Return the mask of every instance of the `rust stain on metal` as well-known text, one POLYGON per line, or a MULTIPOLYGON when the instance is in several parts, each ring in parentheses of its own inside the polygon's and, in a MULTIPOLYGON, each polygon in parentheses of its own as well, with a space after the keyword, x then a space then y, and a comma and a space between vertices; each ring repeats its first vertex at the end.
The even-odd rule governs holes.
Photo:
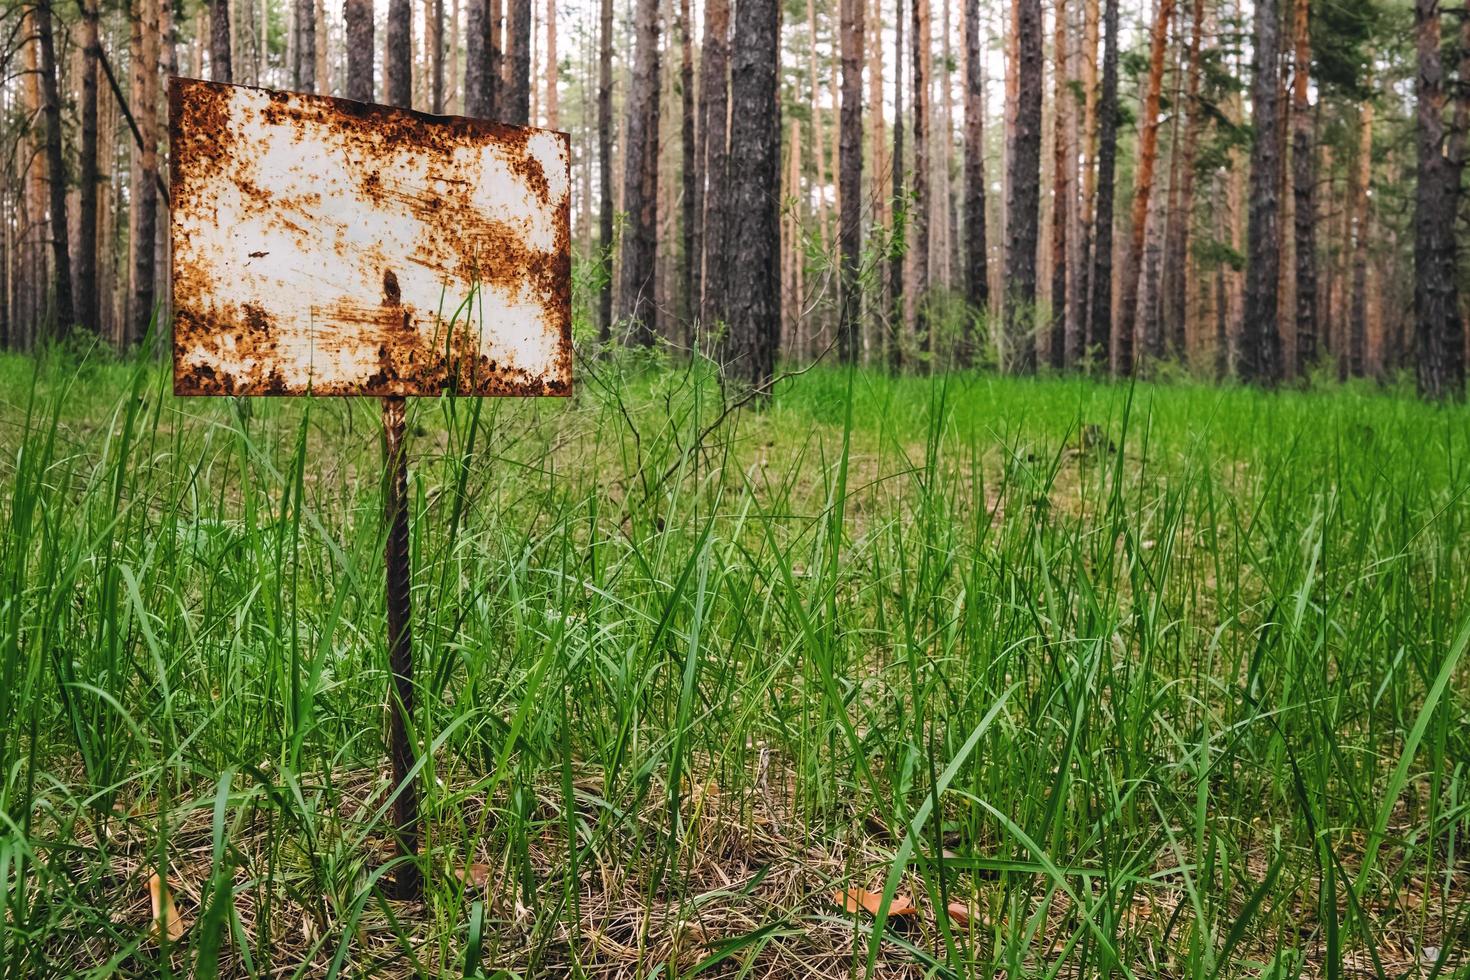
POLYGON ((571 390, 569 201, 570 153, 567 134, 342 100, 177 78, 170 83, 175 394, 184 395, 324 394, 333 395, 565 395, 571 390))

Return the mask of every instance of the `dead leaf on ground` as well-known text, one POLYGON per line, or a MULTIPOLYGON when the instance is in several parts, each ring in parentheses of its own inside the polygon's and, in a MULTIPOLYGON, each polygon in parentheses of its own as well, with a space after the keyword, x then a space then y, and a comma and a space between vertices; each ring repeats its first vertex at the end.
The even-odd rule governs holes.
POLYGON ((986 924, 983 916, 979 915, 971 905, 959 902, 950 902, 947 906, 947 912, 951 920, 959 925, 967 925, 973 922, 982 926, 986 924))
POLYGON ((151 902, 153 929, 157 932, 160 926, 170 942, 177 942, 187 929, 187 924, 176 908, 169 885, 154 872, 149 875, 147 884, 151 902))
POLYGON ((463 867, 454 869, 454 874, 457 879, 473 887, 483 887, 487 884, 491 871, 490 865, 483 863, 473 863, 463 867))
MULTIPOLYGON (((851 915, 862 909, 872 915, 877 916, 882 906, 883 897, 881 892, 876 892, 854 887, 832 892, 832 901, 851 915)), ((888 918, 901 918, 915 915, 918 911, 910 898, 906 895, 896 894, 889 905, 888 918)))

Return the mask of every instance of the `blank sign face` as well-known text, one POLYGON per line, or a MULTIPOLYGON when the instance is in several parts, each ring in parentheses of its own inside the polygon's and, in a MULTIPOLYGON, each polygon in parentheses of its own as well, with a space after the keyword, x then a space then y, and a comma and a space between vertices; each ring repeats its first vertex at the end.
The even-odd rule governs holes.
POLYGON ((321 97, 175 78, 170 84, 174 388, 179 395, 435 395, 448 391, 469 395, 566 395, 571 389, 569 210, 569 143, 566 134, 321 97))

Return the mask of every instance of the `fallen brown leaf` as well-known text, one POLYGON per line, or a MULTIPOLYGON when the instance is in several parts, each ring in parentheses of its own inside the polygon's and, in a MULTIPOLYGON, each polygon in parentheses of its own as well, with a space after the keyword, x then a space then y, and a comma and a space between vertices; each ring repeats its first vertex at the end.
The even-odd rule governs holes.
POLYGON ((178 941, 187 929, 187 924, 177 910, 167 883, 155 872, 150 874, 147 884, 151 903, 153 927, 155 931, 160 929, 172 943, 178 941))
POLYGON ((488 881, 491 870, 489 864, 479 863, 473 863, 454 870, 455 876, 461 881, 473 887, 484 887, 488 881))
MULTIPOLYGON (((861 909, 876 917, 882 905, 882 893, 855 887, 832 892, 832 901, 849 913, 854 914, 861 909)), ((918 913, 910 897, 896 893, 889 906, 888 913, 889 918, 899 918, 912 916, 918 913)))

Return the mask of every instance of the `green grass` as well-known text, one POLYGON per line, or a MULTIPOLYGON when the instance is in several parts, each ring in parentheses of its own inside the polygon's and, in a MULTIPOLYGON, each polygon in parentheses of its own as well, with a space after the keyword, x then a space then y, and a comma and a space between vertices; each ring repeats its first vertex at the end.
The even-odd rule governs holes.
POLYGON ((570 401, 421 400, 410 403, 413 593, 429 895, 422 906, 385 901, 380 884, 391 871, 378 406, 370 400, 177 400, 155 365, 0 358, 0 970, 6 975, 163 975, 880 976, 1449 976, 1464 970, 1470 935, 1470 656, 1470 410, 1432 408, 1362 388, 1306 393, 959 376, 930 379, 819 369, 785 384, 766 410, 721 416, 719 388, 700 370, 583 364, 570 401), (172 943, 151 929, 147 877, 165 872, 187 929, 172 943), (850 885, 912 900, 917 915, 846 913, 831 894, 850 885), (974 909, 968 923, 935 911, 953 902, 974 909))

